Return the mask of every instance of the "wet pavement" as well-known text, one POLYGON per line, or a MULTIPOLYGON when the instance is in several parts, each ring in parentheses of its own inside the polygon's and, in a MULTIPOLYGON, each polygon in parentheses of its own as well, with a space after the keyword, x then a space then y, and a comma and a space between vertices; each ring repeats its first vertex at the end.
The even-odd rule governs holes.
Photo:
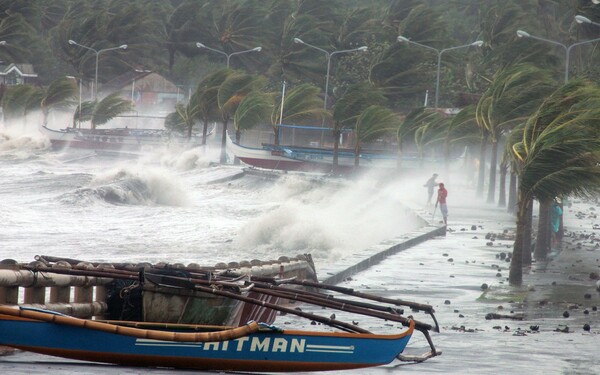
MULTIPOLYGON (((405 250, 339 284, 374 294, 434 305, 441 328, 441 333, 432 333, 433 342, 444 354, 419 364, 394 363, 376 368, 339 372, 337 374, 386 374, 395 372, 462 374, 592 374, 598 372, 596 355, 600 329, 600 314, 593 306, 600 306, 600 295, 590 274, 600 271, 600 254, 593 235, 596 219, 592 204, 577 202, 573 207, 565 209, 565 224, 571 236, 563 244, 563 250, 553 252, 551 261, 535 264, 525 273, 523 287, 510 287, 507 280, 509 263, 505 258, 511 251, 514 220, 503 208, 484 204, 470 198, 471 191, 466 191, 449 200, 450 213, 448 233, 405 250), (508 318, 487 320, 486 315, 491 313, 512 317, 523 316, 523 321, 508 318), (584 324, 590 324, 590 332, 583 331, 584 324), (481 287, 484 283, 489 287, 485 292, 481 287), (501 239, 506 230, 506 239, 501 239)), ((190 372, 165 369, 141 369, 84 363, 25 353, 0 357, 0 372, 15 374, 143 374, 169 374, 190 372)), ((393 329, 403 329, 397 324, 382 323, 365 318, 358 321, 359 326, 378 332, 389 332, 393 329)), ((427 342, 416 332, 404 354, 419 354, 428 350, 427 342)), ((276 324, 284 328, 300 326, 305 323, 291 316, 279 316, 276 324)), ((412 208, 424 218, 430 218, 431 211, 413 203, 412 208)), ((329 316, 333 311, 302 306, 303 310, 329 316)), ((338 319, 345 320, 344 313, 336 312, 338 319)), ((425 315, 415 315, 419 320, 428 321, 425 315)))

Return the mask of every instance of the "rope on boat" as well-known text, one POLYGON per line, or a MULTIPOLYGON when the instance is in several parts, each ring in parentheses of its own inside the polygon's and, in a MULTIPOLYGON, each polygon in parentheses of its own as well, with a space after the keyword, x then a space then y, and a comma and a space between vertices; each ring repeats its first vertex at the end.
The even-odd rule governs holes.
POLYGON ((239 327, 212 332, 196 332, 192 333, 176 332, 172 332, 135 328, 111 324, 92 320, 80 319, 60 314, 56 314, 36 309, 29 309, 23 308, 17 309, 4 306, 0 306, 0 314, 20 317, 76 327, 86 328, 104 332, 124 335, 139 338, 159 340, 164 341, 187 342, 207 342, 226 341, 235 339, 246 336, 252 333, 259 331, 260 327, 258 323, 253 321, 239 327))

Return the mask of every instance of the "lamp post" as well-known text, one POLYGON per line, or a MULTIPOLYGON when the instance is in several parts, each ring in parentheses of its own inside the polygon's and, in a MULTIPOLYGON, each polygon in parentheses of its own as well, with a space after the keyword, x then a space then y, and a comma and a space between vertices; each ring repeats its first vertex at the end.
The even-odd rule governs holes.
POLYGON ((69 44, 78 46, 85 49, 92 51, 96 54, 95 69, 94 97, 94 101, 97 97, 98 77, 98 71, 99 57, 100 53, 113 50, 122 49, 124 50, 128 48, 127 43, 117 47, 108 48, 97 50, 93 48, 79 44, 73 40, 68 40, 69 44))
POLYGON ((600 38, 593 39, 580 42, 574 43, 568 46, 562 43, 552 40, 532 35, 522 30, 517 30, 517 36, 521 38, 525 37, 526 38, 530 38, 546 42, 563 47, 565 50, 566 57, 565 64, 565 76, 564 80, 567 84, 569 77, 569 68, 570 52, 573 47, 593 42, 600 41, 600 38))
POLYGON ((600 26, 600 23, 595 22, 584 16, 580 15, 576 15, 575 18, 576 22, 580 24, 590 24, 598 26, 600 26))
POLYGON ((262 49, 262 47, 257 47, 243 51, 235 52, 228 54, 225 52, 215 49, 209 47, 197 41, 196 46, 199 48, 204 48, 209 50, 223 55, 226 56, 226 65, 228 69, 230 65, 230 60, 231 56, 247 53, 252 52, 260 52, 262 49))
POLYGON ((294 43, 302 44, 325 53, 327 60, 327 64, 326 79, 324 97, 324 109, 328 108, 327 107, 328 90, 331 60, 332 57, 337 54, 347 53, 359 51, 363 52, 368 50, 368 46, 363 46, 353 49, 333 51, 334 52, 329 52, 319 47, 310 44, 305 42, 298 38, 294 38, 294 43))
POLYGON ((398 42, 404 42, 416 45, 425 48, 429 49, 437 53, 437 76, 436 80, 435 101, 435 109, 438 109, 439 93, 440 78, 441 66, 441 61, 443 53, 453 50, 463 48, 474 46, 475 47, 479 47, 483 45, 483 41, 479 40, 472 43, 453 47, 442 49, 441 50, 433 47, 416 42, 412 41, 407 38, 403 36, 398 36, 397 39, 398 42))

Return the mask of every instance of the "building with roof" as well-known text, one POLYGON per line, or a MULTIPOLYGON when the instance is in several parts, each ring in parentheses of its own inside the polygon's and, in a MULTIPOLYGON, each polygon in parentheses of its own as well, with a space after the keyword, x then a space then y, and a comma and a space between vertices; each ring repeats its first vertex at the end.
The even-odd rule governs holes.
POLYGON ((0 84, 8 86, 23 84, 35 84, 38 76, 35 72, 32 64, 22 63, 18 64, 12 63, 9 65, 0 65, 0 84))

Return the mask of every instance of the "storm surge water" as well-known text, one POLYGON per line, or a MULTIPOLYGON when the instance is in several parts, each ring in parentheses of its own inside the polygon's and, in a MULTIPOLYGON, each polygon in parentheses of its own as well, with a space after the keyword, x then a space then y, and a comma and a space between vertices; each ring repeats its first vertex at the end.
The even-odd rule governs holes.
POLYGON ((198 263, 208 265, 236 260, 267 259, 311 253, 316 262, 328 262, 414 229, 418 224, 389 190, 378 188, 374 178, 355 181, 329 180, 316 176, 285 174, 275 178, 253 173, 243 173, 243 166, 214 166, 219 150, 197 149, 181 152, 161 151, 139 155, 108 153, 78 150, 52 151, 43 136, 34 132, 12 133, 0 136, 0 216, 2 223, 0 258, 11 258, 25 263, 40 254, 103 262, 133 261, 198 263))

